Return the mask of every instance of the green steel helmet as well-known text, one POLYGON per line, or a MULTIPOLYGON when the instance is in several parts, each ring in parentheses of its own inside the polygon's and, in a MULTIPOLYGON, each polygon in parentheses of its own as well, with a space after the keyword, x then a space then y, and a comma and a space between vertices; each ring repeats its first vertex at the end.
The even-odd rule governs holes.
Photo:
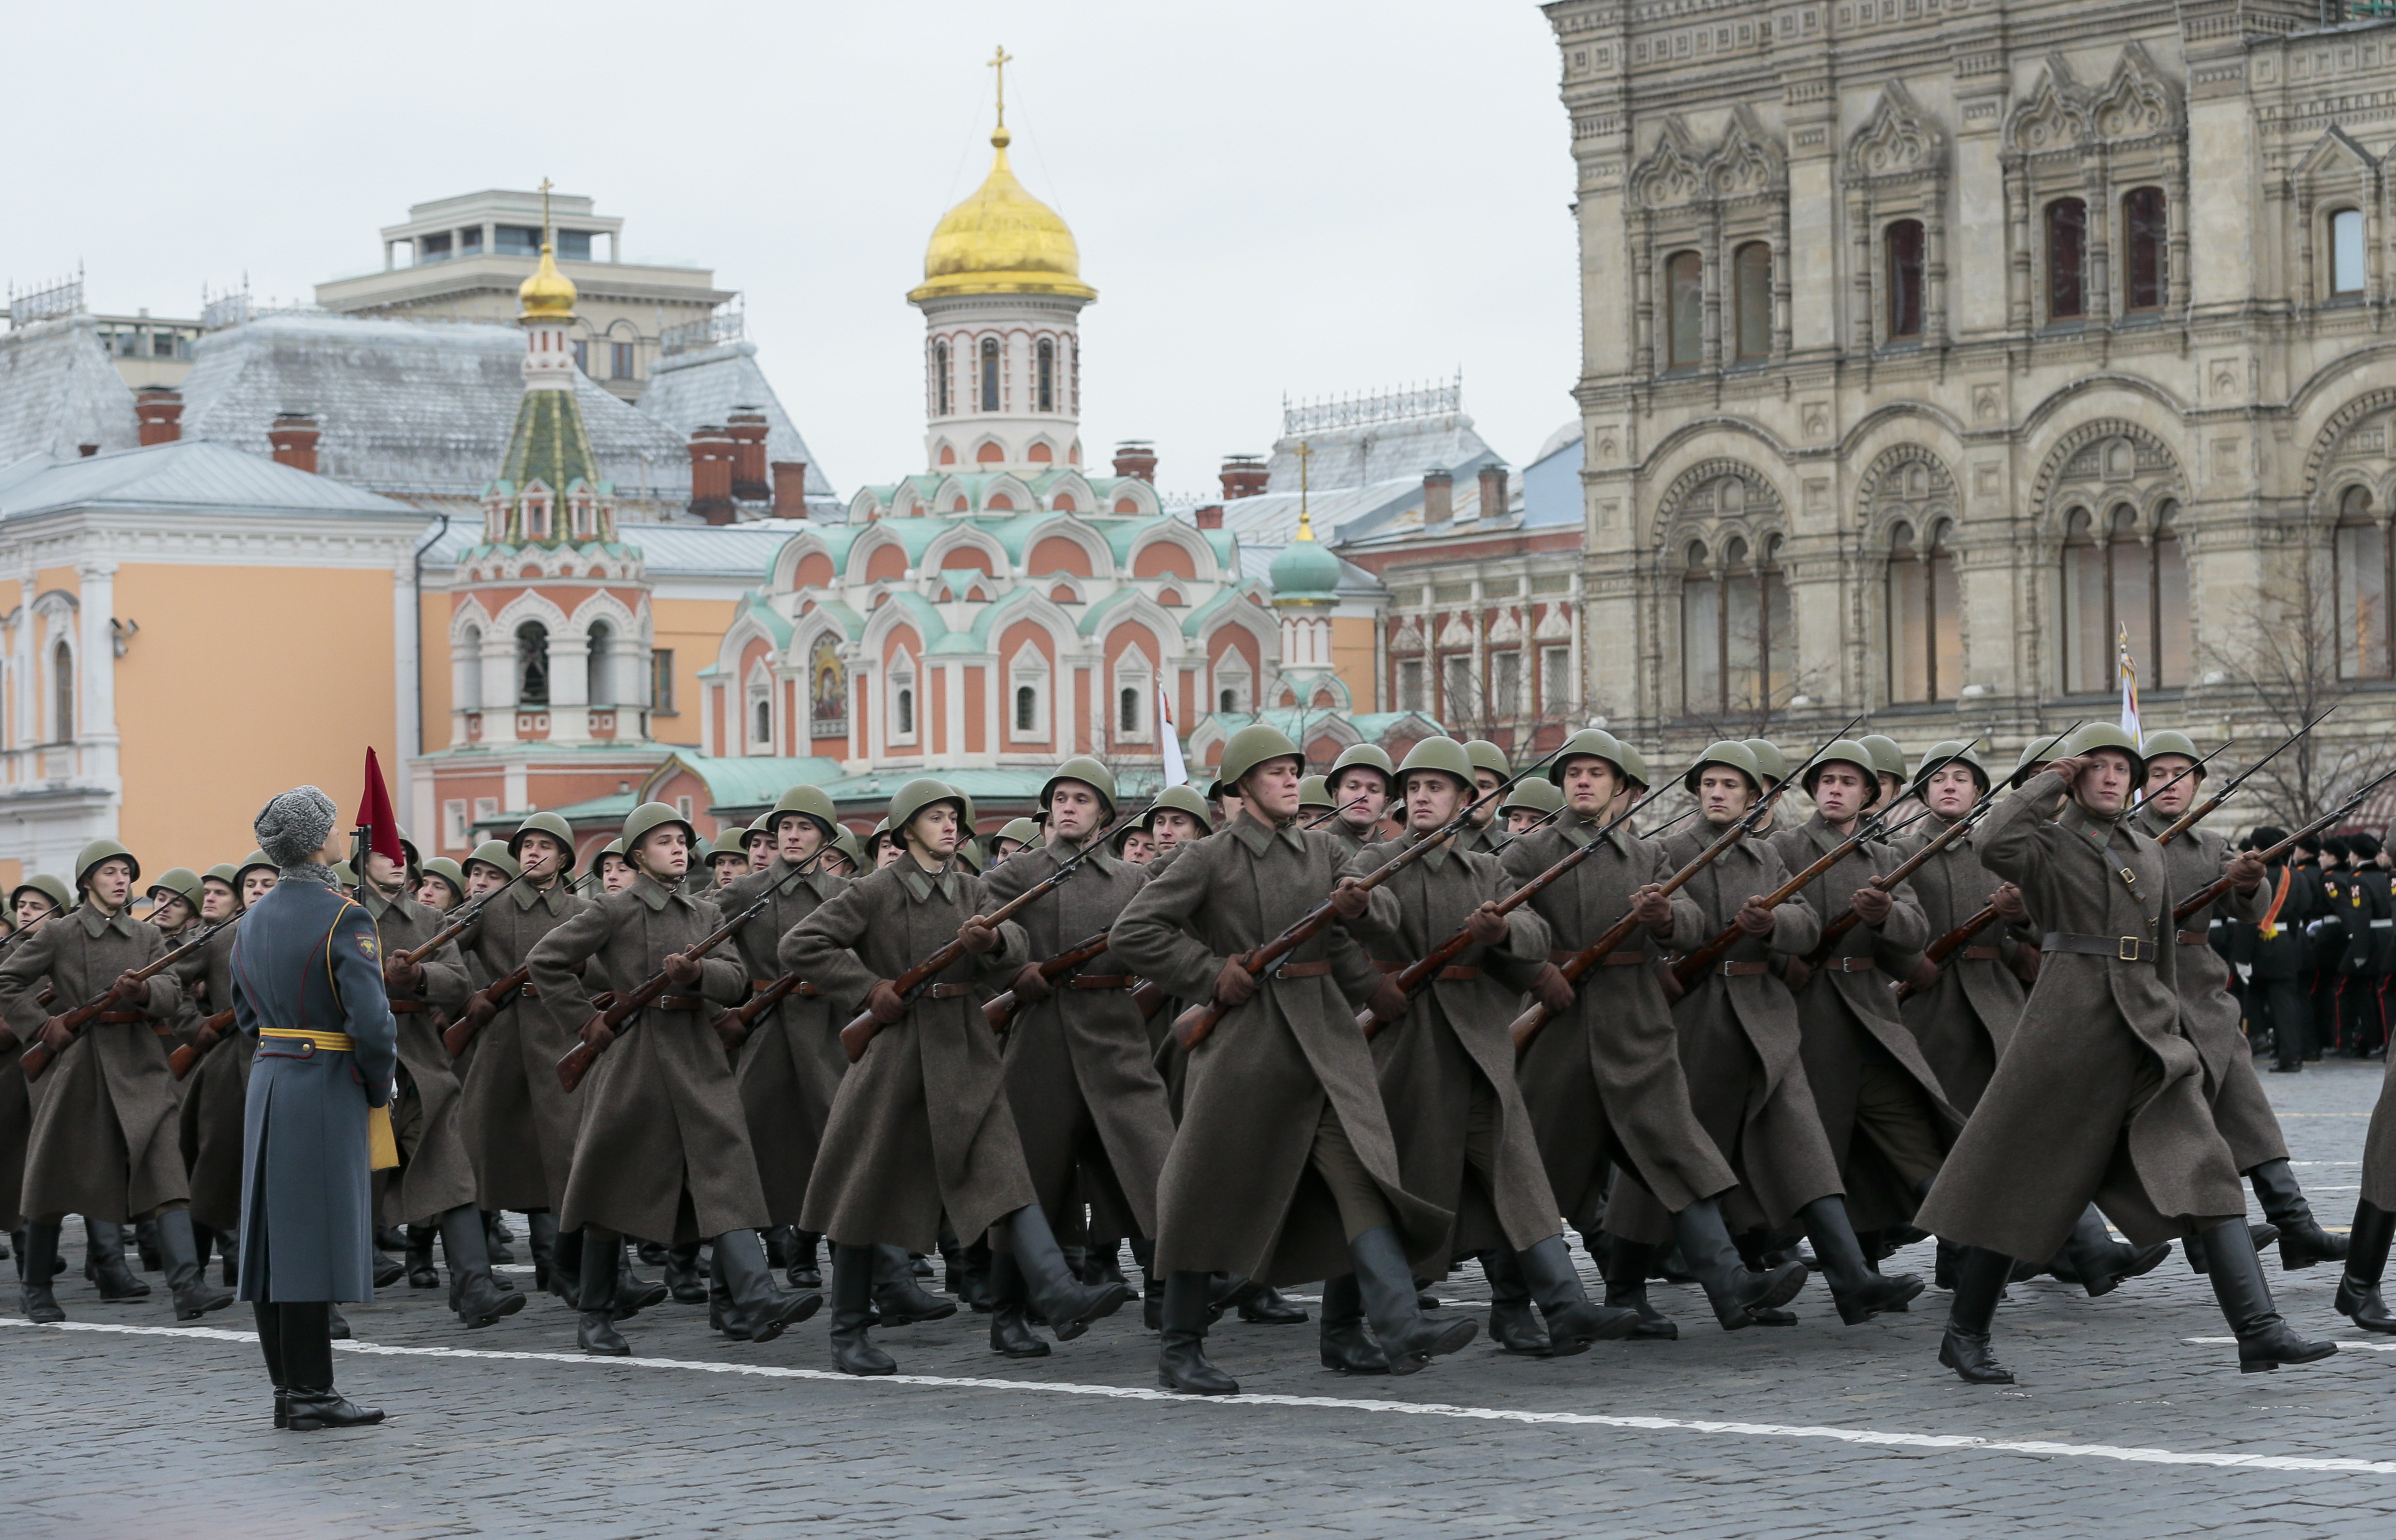
POLYGON ((179 867, 166 871, 148 886, 147 895, 154 898, 163 892, 185 899, 196 913, 201 901, 201 880, 199 874, 188 869, 179 867))
POLYGON ((995 841, 1002 839, 1012 840, 1026 847, 1041 843, 1042 834, 1040 827, 1028 817, 1018 817, 1010 820, 988 837, 994 850, 995 841))
POLYGON ((1882 790, 1872 750, 1867 743, 1854 739, 1838 739, 1830 743, 1808 763, 1801 779, 1801 788, 1811 797, 1822 771, 1832 763, 1845 763, 1861 771, 1870 793, 1861 805, 1868 808, 1881 801, 1882 790))
POLYGON ((946 782, 931 777, 918 777, 906 781, 891 798, 885 821, 888 831, 896 833, 927 807, 946 801, 953 805, 967 827, 961 830, 961 833, 969 834, 970 803, 961 792, 946 782))
POLYGON ((1116 785, 1112 772, 1100 761, 1091 756, 1076 755, 1063 762, 1041 787, 1036 804, 1043 809, 1046 807, 1058 784, 1066 780, 1078 781, 1092 788, 1100 797, 1105 819, 1112 819, 1116 802, 1116 785))
POLYGON ((1907 779, 1908 772, 1905 753, 1896 740, 1884 735, 1874 734, 1866 736, 1858 740, 1872 757, 1868 767, 1875 773, 1894 776, 1902 783, 1907 779))
POLYGON ((952 783, 945 783, 961 804, 960 844, 973 836, 978 818, 978 814, 974 799, 961 788, 952 783))
POLYGON ((74 863, 74 889, 80 894, 93 868, 112 858, 122 858, 129 865, 133 883, 140 883, 140 871, 138 861, 125 845, 112 839, 100 839, 89 843, 79 851, 74 863))
POLYGON ((1752 788, 1760 794, 1764 789, 1761 784, 1760 772, 1752 753, 1742 741, 1724 740, 1709 746, 1689 767, 1684 777, 1684 788, 1693 795, 1697 792, 1700 773, 1708 763, 1718 763, 1737 770, 1748 778, 1752 788))
POLYGON ((1279 758, 1295 758, 1303 765, 1303 753, 1282 730, 1266 724, 1256 724, 1240 729, 1226 742, 1211 793, 1218 796, 1227 791, 1236 792, 1237 782, 1260 764, 1279 758))
POLYGON ((1298 804, 1301 810, 1309 809, 1328 810, 1338 805, 1329 791, 1329 777, 1322 775, 1311 775, 1301 778, 1298 804))
POLYGON ((817 785, 801 785, 787 790, 764 816, 761 825, 767 836, 778 839, 780 823, 790 816, 804 816, 817 823, 826 838, 834 837, 839 827, 834 803, 829 793, 817 785))
POLYGON ((2035 737, 2027 743, 2021 756, 2008 780, 2009 787, 2017 790, 2035 775, 2043 765, 2056 756, 2061 734, 2035 737))
MULTIPOLYGON (((745 870, 749 863, 749 854, 743 844, 727 840, 712 844, 704 857, 705 861, 710 864, 724 861, 737 862, 745 870)), ((748 830, 743 830, 739 831, 744 838, 748 830)))
POLYGON ((522 841, 530 832, 541 832, 553 838, 564 849, 564 858, 558 870, 560 876, 573 873, 578 858, 577 847, 572 829, 560 815, 552 812, 537 812, 526 817, 506 842, 507 854, 520 862, 522 841))
POLYGON ((767 828, 765 815, 762 815, 739 833, 736 843, 744 853, 752 852, 760 842, 770 841, 771 837, 767 828))
POLYGON ((63 914, 75 907, 73 896, 61 879, 53 875, 43 874, 24 879, 9 892, 11 918, 19 898, 30 890, 48 900, 56 912, 63 914))
POLYGON ((505 879, 512 880, 520 874, 521 867, 510 850, 508 842, 487 841, 477 846, 465 860, 464 868, 470 875, 473 865, 480 864, 489 866, 505 879))
POLYGON ((335 885, 354 890, 358 885, 357 878, 350 862, 345 859, 336 863, 329 869, 333 875, 335 885))
POLYGON ((1618 763, 1634 788, 1644 790, 1651 786, 1652 781, 1644 758, 1633 744, 1623 742, 1620 746, 1623 757, 1618 763))
POLYGON ((1359 766, 1378 772, 1383 779, 1385 791, 1391 790, 1396 774, 1388 752, 1378 745, 1361 742, 1348 748, 1338 756, 1325 780, 1327 785, 1338 780, 1342 772, 1351 767, 1359 766))
POLYGON ((619 837, 601 847, 597 855, 602 857, 612 855, 620 858, 626 856, 627 849, 625 839, 619 837))
POLYGON ((212 867, 203 874, 204 880, 215 881, 237 891, 240 885, 240 869, 232 863, 221 863, 212 867))
POLYGON ((395 830, 403 850, 403 866, 411 870, 421 868, 422 860, 420 851, 404 828, 395 830))
POLYGON ((1926 750, 1910 786, 1910 794, 1918 799, 1922 797, 1932 776, 1950 763, 1963 763, 1972 769, 1979 793, 1985 795, 1990 787, 1990 776, 1985 763, 1976 751, 1974 744, 1962 740, 1947 740, 1935 745, 1926 750))
POLYGON ((967 870, 978 874, 993 863, 987 858, 978 842, 974 839, 966 838, 960 840, 954 850, 955 858, 967 870))
POLYGON ((275 862, 265 855, 262 849, 254 849, 236 867, 236 887, 249 870, 259 869, 279 873, 279 868, 275 862))
POLYGON ((2146 771, 2147 754, 2134 737, 2117 724, 2103 723, 2089 723, 2074 733, 2063 751, 2075 756, 2087 754, 2097 749, 2119 750, 2132 760, 2134 783, 2144 781, 2146 771))
POLYGON ((1498 812, 1502 815, 1516 811, 1525 811, 1543 816, 1563 807, 1562 791, 1551 781, 1536 777, 1526 777, 1516 783, 1499 805, 1498 812))
POLYGON ((446 856, 436 856, 427 859, 422 866, 422 874, 427 877, 437 878, 448 884, 457 899, 462 900, 466 895, 467 880, 463 870, 458 862, 446 856))
POLYGON ((1761 738, 1743 740, 1754 757, 1760 773, 1766 781, 1776 783, 1788 778, 1789 767, 1785 754, 1771 740, 1761 738))
POLYGON ((1143 827, 1152 828, 1155 813, 1162 811, 1178 811, 1191 817, 1203 832, 1212 832, 1212 816, 1205 799, 1194 787, 1184 784, 1166 788, 1160 792, 1149 812, 1142 819, 1143 827))
POLYGON ((1410 776, 1418 773, 1439 773, 1455 779, 1469 796, 1477 792, 1475 776, 1476 763, 1466 745, 1447 737, 1431 737, 1420 740, 1410 750, 1394 777, 1401 790, 1410 776))
POLYGON ((1574 734, 1551 762, 1546 772, 1546 782, 1552 787, 1561 787, 1565 766, 1570 760, 1581 757, 1594 757, 1605 761, 1623 776, 1628 777, 1623 746, 1609 731, 1591 726, 1574 734))
POLYGON ((669 825, 681 827, 695 856, 702 843, 694 826, 673 805, 650 801, 638 805, 626 819, 619 838, 618 853, 627 855, 650 832, 669 825))
POLYGON ((864 851, 855 832, 843 827, 832 841, 832 848, 845 856, 858 871, 862 872, 867 865, 864 851))
POLYGON ((1477 770, 1487 770, 1495 773, 1502 781, 1512 775, 1511 763, 1506 751, 1489 740, 1476 738, 1466 742, 1464 746, 1471 763, 1477 770))
MULTIPOLYGON (((2191 739, 2185 733, 2170 730, 2162 730, 2144 735, 2143 752, 2148 762, 2165 755, 2181 755, 2194 763, 2203 757, 2191 739)), ((2199 782, 2206 776, 2206 770, 2201 766, 2187 773, 2187 779, 2191 783, 2199 782)))

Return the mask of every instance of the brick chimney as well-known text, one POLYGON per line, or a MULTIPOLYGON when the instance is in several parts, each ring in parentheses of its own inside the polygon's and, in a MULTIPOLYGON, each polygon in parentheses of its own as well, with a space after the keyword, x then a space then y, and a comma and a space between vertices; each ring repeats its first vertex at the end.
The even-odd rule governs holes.
POLYGON ((1219 503, 1197 508, 1193 514, 1195 526, 1200 529, 1220 529, 1223 525, 1223 508, 1219 503))
POLYGON ((1226 501, 1259 495, 1269 490, 1270 473, 1262 457, 1252 455, 1233 455, 1226 458, 1219 473, 1222 494, 1226 501))
POLYGON ((1479 474, 1480 518, 1484 521, 1501 519, 1506 516, 1509 493, 1509 470, 1503 463, 1495 463, 1482 468, 1479 474))
POLYGON ((1136 478, 1153 485, 1157 458, 1150 441, 1134 441, 1119 442, 1113 458, 1113 472, 1120 477, 1136 478))
POLYGON ((734 445, 730 496, 741 501, 765 501, 771 496, 766 458, 767 419, 762 411, 752 406, 737 406, 728 417, 725 430, 734 445))
POLYGON ((805 462, 779 461, 771 463, 772 499, 771 517, 782 519, 805 519, 808 515, 805 496, 807 466, 805 462))
POLYGON ((1436 466, 1426 472, 1423 479, 1423 525, 1426 530, 1448 525, 1453 520, 1453 479, 1449 469, 1436 466))
POLYGON ((726 428, 720 425, 702 425, 692 430, 689 438, 692 494, 688 511, 712 524, 729 524, 737 514, 732 500, 733 466, 737 444, 726 428))
POLYGON ((79 458, 94 458, 99 452, 100 445, 95 443, 87 443, 77 445, 79 458))
POLYGON ((136 407, 139 423, 139 445, 145 445, 176 442, 180 437, 180 418, 184 407, 180 391, 169 387, 145 386, 136 392, 136 407))
POLYGON ((318 447, 320 433, 318 419, 309 413, 285 412, 277 415, 268 432, 274 462, 313 473, 319 472, 318 447))

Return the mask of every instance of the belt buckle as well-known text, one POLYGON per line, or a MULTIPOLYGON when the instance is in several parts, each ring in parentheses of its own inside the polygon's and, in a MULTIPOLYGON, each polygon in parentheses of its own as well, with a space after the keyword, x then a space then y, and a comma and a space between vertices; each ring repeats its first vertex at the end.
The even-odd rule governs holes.
POLYGON ((2138 949, 2140 945, 2138 938, 2132 936, 2119 937, 2119 945, 2117 950, 2117 960, 2133 962, 2139 961, 2138 949))

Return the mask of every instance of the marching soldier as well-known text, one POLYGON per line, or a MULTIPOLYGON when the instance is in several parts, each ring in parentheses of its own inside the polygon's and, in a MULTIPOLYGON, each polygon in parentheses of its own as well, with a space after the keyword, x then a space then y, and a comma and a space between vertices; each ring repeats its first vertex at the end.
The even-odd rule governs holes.
MULTIPOLYGON (((180 1141, 187 1170, 194 1229, 205 1263, 208 1237, 220 1241, 223 1283, 236 1284, 242 1132, 246 1089, 255 1045, 233 1020, 233 955, 240 926, 228 924, 172 965, 172 973, 202 1024, 192 1041, 201 1058, 186 1078, 180 1110, 180 1141), (227 1016, 220 1026, 212 1018, 227 1016)), ((239 871, 232 865, 220 865, 202 878, 201 921, 211 927, 246 913, 238 893, 239 871)))
POLYGON ((1335 763, 1324 788, 1329 806, 1339 810, 1325 830, 1340 838, 1351 855, 1379 839, 1382 820, 1391 815, 1392 768, 1389 753, 1375 744, 1360 743, 1345 749, 1335 763))
MULTIPOLYGON (((1755 738, 1743 741, 1756 761, 1761 783, 1767 792, 1788 777, 1787 757, 1768 739, 1755 738)), ((1777 830, 1778 806, 1777 803, 1759 821, 1754 830, 1755 835, 1770 834, 1777 830)))
POLYGON ((424 861, 419 868, 419 881, 414 896, 419 903, 444 916, 455 909, 466 897, 466 878, 459 863, 447 857, 436 856, 424 861))
POLYGON ((1857 740, 1867 752, 1871 762, 1870 768, 1875 776, 1880 795, 1876 803, 1885 814, 1896 815, 1900 802, 1908 796, 1909 780, 1906 757, 1900 745, 1885 735, 1870 734, 1857 740))
POLYGON ((824 859, 824 870, 832 875, 853 879, 863 874, 866 863, 863 849, 855 831, 841 827, 832 842, 832 849, 824 859))
MULTIPOLYGON (((1475 738, 1464 744, 1475 772, 1474 797, 1481 797, 1503 785, 1511 776, 1511 763, 1506 751, 1490 740, 1475 738)), ((1456 848, 1474 853, 1488 854, 1503 835, 1495 806, 1484 803, 1473 812, 1471 828, 1459 834, 1456 848)))
MULTIPOLYGON (((19 1057, 20 1050, 36 1033, 47 1012, 21 994, 0 1013, 0 1219, 5 1221, 20 1279, 25 1277, 25 1239, 20 1207, 28 1138, 33 1122, 33 1109, 19 1057)), ((10 935, 0 945, 0 957, 21 949, 40 926, 71 906, 66 885, 54 876, 39 875, 24 879, 9 895, 8 912, 12 924, 10 935)))
POLYGON ((752 873, 753 868, 747 849, 728 834, 722 843, 709 851, 706 868, 712 875, 711 888, 725 890, 719 897, 720 902, 725 900, 733 885, 752 873))
POLYGON ((1498 809, 1509 836, 1522 833, 1546 822, 1564 806, 1563 797, 1554 785, 1545 778, 1528 777, 1517 783, 1498 809))

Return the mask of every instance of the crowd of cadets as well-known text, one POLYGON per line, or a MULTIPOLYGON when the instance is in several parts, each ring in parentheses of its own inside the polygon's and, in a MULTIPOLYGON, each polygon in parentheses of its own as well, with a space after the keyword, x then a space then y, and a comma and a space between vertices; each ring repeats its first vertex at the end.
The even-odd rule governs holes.
MULTIPOLYGON (((526 1244, 534 1284, 576 1308, 586 1352, 629 1353, 619 1323, 672 1299, 733 1340, 768 1341, 830 1299, 834 1363, 859 1374, 897 1367, 871 1333, 978 1311, 996 1353, 1031 1358, 1138 1298, 1169 1388, 1235 1390, 1205 1351, 1211 1322, 1303 1323, 1280 1286, 1319 1281, 1322 1361, 1340 1373, 1408 1374, 1465 1345, 1477 1326, 1423 1291, 1469 1262, 1487 1277, 1491 1338, 1509 1354, 1567 1356, 1603 1338, 1675 1338, 1647 1284, 1695 1279, 1723 1330, 1779 1326, 1816 1271, 1845 1323, 1908 1307, 1925 1282, 1880 1264, 1927 1233, 1952 1308, 1940 1359, 1969 1381, 2007 1381, 1989 1333, 2005 1282, 2046 1270, 2100 1295, 2182 1250, 2212 1281, 2249 1371, 2325 1356, 2275 1314, 2257 1254, 2275 1243, 2284 1268, 2344 1262, 2337 1308, 2368 1330, 2396 1331, 2377 1294, 2396 1206, 2396 1130, 2376 1117, 2351 1247, 2312 1219, 2252 1065, 2384 1053, 2396 929, 2389 853, 2374 836, 2250 832, 2234 850, 2209 828, 2158 844, 2206 778, 2187 738, 2088 727, 1994 777, 1967 744, 1938 744, 1913 767, 1888 738, 1836 739, 1800 762, 1767 740, 1714 744, 1681 777, 1688 812, 1653 815, 1644 758, 1595 728, 1524 774, 1492 743, 1427 739, 1397 764, 1367 745, 1311 777, 1290 741, 1261 725, 1234 736, 1207 793, 1179 786, 1130 808, 1099 762, 1069 759, 1041 790, 1040 813, 977 837, 973 800, 936 778, 910 781, 863 838, 811 787, 711 843, 672 808, 648 803, 579 872, 572 830, 548 813, 459 860, 372 856, 334 881, 371 916, 395 1032, 394 1163, 374 1174, 375 1284, 436 1291, 469 1329, 518 1314, 527 1295, 495 1269, 526 1244), (2174 904, 2226 876, 2207 915, 2175 916, 2174 904), (1564 1247, 1569 1226, 1599 1266, 1593 1293, 1564 1247), (579 1046, 596 1067, 569 1089, 557 1065, 579 1046), (1793 768, 1810 816, 1777 799, 1793 768)), ((0 955, 0 1190, 29 1318, 57 1321, 60 1224, 82 1216, 86 1279, 102 1302, 143 1298, 162 1270, 180 1321, 223 1308, 242 1265, 244 1092, 259 1041, 233 1023, 233 925, 279 879, 268 856, 147 879, 131 852, 107 840, 12 892, 0 955), (113 987, 107 1008, 72 1032, 58 1017, 113 987), (41 1044, 56 1061, 30 1079, 16 1049, 41 1044)))

